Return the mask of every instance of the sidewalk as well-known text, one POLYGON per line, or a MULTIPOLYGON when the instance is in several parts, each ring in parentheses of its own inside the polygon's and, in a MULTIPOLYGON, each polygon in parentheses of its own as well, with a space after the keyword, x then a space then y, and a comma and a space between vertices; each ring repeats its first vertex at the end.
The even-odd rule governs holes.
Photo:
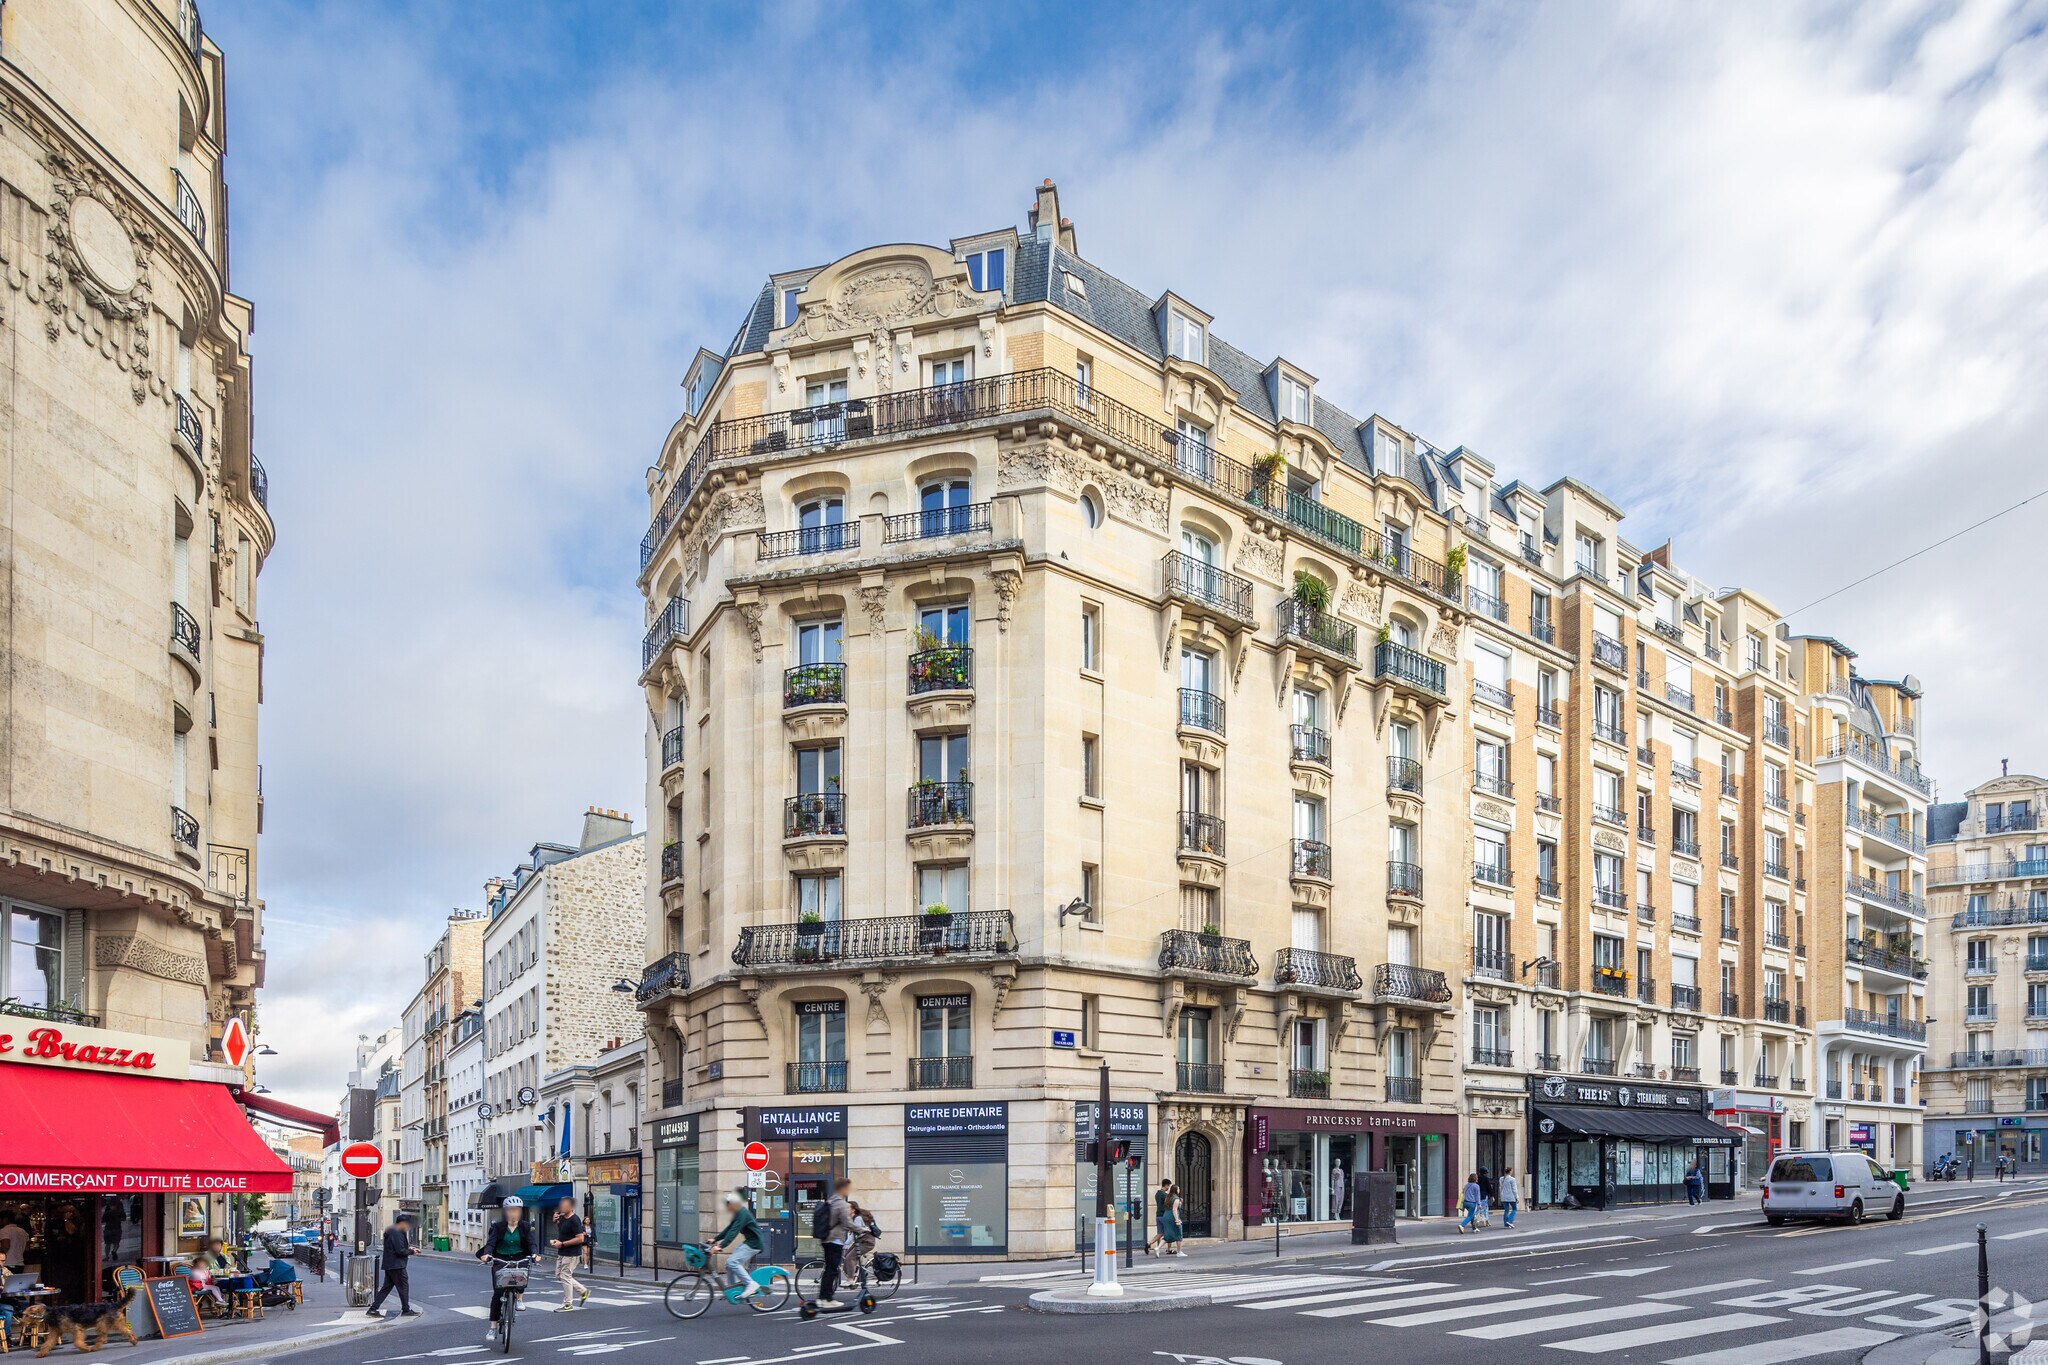
MULTIPOLYGON (((170 1339, 147 1338, 133 1351, 123 1351, 121 1358, 143 1365, 227 1365, 231 1362, 271 1358, 288 1351, 301 1350, 379 1332, 402 1331, 418 1319, 367 1319, 360 1309, 347 1310, 342 1281, 331 1272, 324 1283, 316 1277, 304 1278, 305 1302, 294 1309, 281 1306, 265 1309, 265 1317, 252 1321, 207 1321, 201 1334, 170 1339)), ((147 1319, 147 1307, 140 1310, 147 1319)))

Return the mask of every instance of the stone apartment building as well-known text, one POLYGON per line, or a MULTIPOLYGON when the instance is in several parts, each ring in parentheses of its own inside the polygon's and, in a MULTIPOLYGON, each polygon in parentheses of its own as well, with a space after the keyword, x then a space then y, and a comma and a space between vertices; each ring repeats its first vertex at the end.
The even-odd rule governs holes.
POLYGON ((2042 1169, 2048 1124, 2048 815, 2048 779, 2006 771, 1969 790, 1961 802, 1937 804, 1929 811, 1928 997, 1936 1014, 1924 1082, 1928 1158, 1950 1153, 1988 1168, 2001 1152, 2030 1170, 2042 1169))
POLYGON ((480 912, 456 911, 449 916, 445 929, 425 955, 424 982, 407 1012, 409 1026, 416 1013, 418 1026, 419 1084, 418 1136, 421 1166, 419 1192, 422 1237, 445 1236, 451 1224, 449 1196, 449 1082, 447 1054, 451 1016, 472 1005, 481 986, 481 953, 486 917, 480 912))
POLYGON ((1578 481, 1499 483, 1485 458, 1338 408, 1304 366, 1229 346, 1200 307, 1172 290, 1146 296, 1084 259, 1048 181, 1026 225, 928 246, 886 245, 769 278, 725 353, 701 351, 685 374, 685 407, 648 478, 652 520, 641 548, 651 834, 641 1003, 650 1042, 644 1239, 658 1247, 695 1237, 748 1138, 768 1143, 779 1184, 758 1201, 774 1255, 807 1252, 807 1204, 851 1168, 887 1224, 931 1256, 1071 1252, 1091 1211, 1097 1065, 1112 1066, 1110 1131, 1183 1186, 1193 1234, 1347 1218, 1350 1172, 1391 1169, 1402 1216, 1448 1214, 1464 1170, 1518 1166, 1528 1199, 1678 1198, 1683 1162, 1707 1150, 1720 1193, 1775 1145, 1818 1137, 1803 861, 1816 776, 1791 637, 1764 597, 1706 585, 1621 534, 1622 509, 1578 481))
POLYGON ((395 1185, 400 1209, 414 1217, 416 1229, 423 1226, 422 1197, 425 1173, 425 1036, 426 1008, 423 995, 417 993, 400 1014, 403 1040, 399 1097, 399 1157, 387 1176, 395 1185))
POLYGON ((486 889, 489 916, 481 942, 483 1089, 486 1176, 519 1187, 546 1182, 535 1164, 550 1162, 555 1154, 539 1095, 542 1079, 559 1068, 596 1056, 606 1042, 640 1026, 629 987, 643 968, 644 836, 634 834, 629 817, 593 807, 586 812, 578 845, 536 844, 511 878, 494 880, 486 889))
POLYGON ((457 1012, 449 1026, 446 1056, 448 1110, 446 1147, 447 1195, 446 1231, 455 1250, 472 1251, 479 1245, 487 1227, 483 1210, 471 1208, 471 1197, 480 1194, 486 1182, 482 1163, 480 1109, 483 1085, 482 1048, 482 1017, 480 1009, 466 1008, 457 1012))

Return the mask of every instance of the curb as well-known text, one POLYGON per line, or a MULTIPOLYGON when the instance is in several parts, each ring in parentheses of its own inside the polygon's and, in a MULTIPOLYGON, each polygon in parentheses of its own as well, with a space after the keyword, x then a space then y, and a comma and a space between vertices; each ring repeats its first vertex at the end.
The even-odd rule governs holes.
POLYGON ((402 1319, 387 1319, 332 1327, 300 1336, 164 1357, 150 1365, 229 1365, 229 1363, 284 1355, 340 1342, 407 1325, 402 1319))
POLYGON ((1045 1290, 1031 1295, 1027 1302, 1028 1308, 1039 1313, 1072 1315, 1144 1313, 1211 1306, 1214 1291, 1188 1291, 1160 1292, 1141 1296, 1130 1293, 1114 1298, 1089 1298, 1084 1290, 1045 1290))

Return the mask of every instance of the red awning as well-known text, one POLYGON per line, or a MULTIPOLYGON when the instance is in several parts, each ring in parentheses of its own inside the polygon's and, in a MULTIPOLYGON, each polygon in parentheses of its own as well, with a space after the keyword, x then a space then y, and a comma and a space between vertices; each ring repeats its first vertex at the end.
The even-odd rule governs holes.
POLYGON ((239 1088, 235 1088, 236 1097, 242 1105, 282 1125, 320 1133, 326 1146, 337 1146, 340 1142, 338 1120, 333 1116, 310 1110, 239 1088))
POLYGON ((0 1064, 0 1128, 0 1192, 30 1190, 94 1193, 291 1193, 293 1172, 254 1132, 224 1085, 205 1082, 113 1076, 57 1067, 0 1064))

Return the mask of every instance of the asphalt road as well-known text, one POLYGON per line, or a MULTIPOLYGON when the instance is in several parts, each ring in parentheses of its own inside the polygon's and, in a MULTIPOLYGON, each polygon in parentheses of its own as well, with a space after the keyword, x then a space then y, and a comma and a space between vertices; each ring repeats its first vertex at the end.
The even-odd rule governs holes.
MULTIPOLYGON (((802 1323, 792 1311, 766 1317, 720 1303, 696 1321, 671 1319, 653 1287, 598 1286, 591 1307, 573 1313, 525 1312, 512 1354, 527 1361, 622 1355, 621 1365, 769 1365, 859 1354, 879 1365, 1090 1361, 1193 1365, 1351 1365, 1363 1357, 1440 1362, 1518 1362, 1545 1358, 1708 1365, 1842 1364, 1914 1336, 1966 1328, 1976 1295, 1976 1223, 1987 1225, 1994 1288, 2029 1301, 2048 1300, 2048 1185, 1978 1186, 1916 1186, 1905 1221, 1768 1229, 1751 1205, 1710 1205, 1514 1243, 1488 1232, 1431 1247, 1389 1248, 1270 1267, 1147 1272, 1218 1291, 1213 1307, 1147 1314, 1058 1318, 1026 1311, 1023 1299, 1043 1283, 1013 1281, 907 1286, 872 1315, 845 1314, 802 1323)), ((413 1269, 425 1318, 291 1359, 310 1365, 376 1365, 485 1358, 482 1270, 424 1258, 413 1269)), ((552 1304, 551 1282, 535 1279, 534 1309, 552 1304)), ((1030 1266, 989 1266, 987 1274, 1027 1272, 1030 1266)))

